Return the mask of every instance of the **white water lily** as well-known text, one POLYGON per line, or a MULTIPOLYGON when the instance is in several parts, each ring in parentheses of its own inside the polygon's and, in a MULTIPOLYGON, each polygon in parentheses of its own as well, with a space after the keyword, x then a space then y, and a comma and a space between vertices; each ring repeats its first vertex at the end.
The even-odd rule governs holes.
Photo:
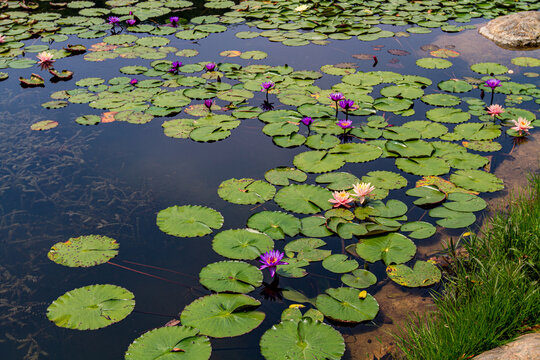
POLYGON ((302 12, 308 9, 309 7, 308 5, 302 4, 304 5, 300 5, 294 9, 294 11, 301 12, 302 12))

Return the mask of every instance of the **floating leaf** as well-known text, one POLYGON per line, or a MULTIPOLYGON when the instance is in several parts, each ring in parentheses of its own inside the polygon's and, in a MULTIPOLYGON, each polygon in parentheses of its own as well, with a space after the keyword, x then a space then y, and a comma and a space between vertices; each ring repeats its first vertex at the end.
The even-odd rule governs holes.
POLYGON ((276 194, 274 200, 279 206, 286 210, 298 213, 307 214, 313 214, 330 209, 332 206, 329 201, 332 197, 331 192, 321 187, 312 185, 296 185, 292 184, 279 190, 276 194))
POLYGON ((265 179, 270 183, 274 185, 278 185, 285 186, 290 184, 289 180, 297 181, 298 182, 302 182, 307 179, 307 175, 300 170, 294 168, 286 167, 278 167, 265 172, 265 179))
POLYGON ((158 328, 147 332, 136 339, 131 343, 125 355, 125 360, 156 360, 165 357, 172 360, 175 359, 189 358, 191 360, 209 360, 211 353, 211 347, 209 339, 204 336, 198 336, 199 330, 191 327, 181 326, 165 326, 167 327, 158 328))
POLYGON ((326 317, 343 322, 357 323, 374 319, 379 310, 379 306, 374 297, 369 294, 363 299, 359 299, 359 290, 351 288, 331 288, 326 290, 326 294, 321 294, 317 296, 316 303, 317 309, 323 313, 326 317))
POLYGON ((452 58, 460 56, 460 53, 454 50, 443 48, 441 49, 439 49, 431 51, 430 54, 432 56, 440 58, 452 58))
POLYGON ((436 230, 435 226, 429 223, 421 221, 410 222, 402 225, 399 231, 406 232, 410 232, 408 236, 415 239, 423 239, 428 238, 435 234, 436 230))
POLYGON ((423 287, 432 285, 440 281, 441 277, 441 272, 435 265, 429 262, 421 261, 417 261, 412 269, 404 265, 391 265, 386 268, 386 271, 390 279, 402 286, 411 287, 423 287))
POLYGON ((441 192, 438 188, 431 186, 422 186, 407 190, 406 194, 410 196, 418 197, 419 199, 415 200, 413 203, 420 206, 423 205, 430 205, 439 203, 445 200, 446 196, 445 193, 441 192))
POLYGON ((247 222, 247 226, 265 233, 273 239, 277 240, 285 238, 285 235, 292 237, 296 236, 299 233, 301 225, 300 220, 292 215, 283 212, 275 211, 262 211, 251 216, 247 222))
POLYGON ((452 66, 451 62, 447 60, 436 58, 421 58, 416 61, 416 64, 420 67, 428 69, 444 69, 448 68, 452 66))
POLYGON ((463 146, 472 150, 486 152, 494 152, 498 151, 502 149, 502 145, 500 143, 492 141, 463 141, 462 144, 463 146))
POLYGON ((459 170, 450 176, 450 181, 456 185, 463 188, 474 191, 485 192, 493 192, 504 189, 503 181, 499 179, 494 175, 480 170, 459 170))
POLYGON ((385 263, 387 265, 394 263, 399 264, 407 262, 413 257, 416 252, 416 247, 412 241, 403 235, 398 233, 391 233, 360 240, 362 241, 356 245, 356 253, 365 260, 372 263, 382 259, 385 263))
POLYGON ((301 219, 302 228, 301 233, 306 236, 319 237, 324 237, 329 236, 333 234, 326 226, 326 218, 322 216, 312 216, 301 219))
POLYGON ((463 193, 452 193, 448 195, 448 200, 443 205, 444 207, 454 211, 467 212, 473 212, 482 210, 487 207, 487 203, 481 198, 477 196, 471 194, 463 193))
POLYGON ((48 253, 48 258, 58 264, 70 267, 89 267, 105 263, 117 255, 119 244, 113 239, 105 236, 95 235, 89 235, 75 238, 71 238, 65 242, 60 242, 53 245, 48 253))
POLYGON ((358 268, 358 262, 354 260, 348 259, 348 256, 343 254, 333 254, 324 259, 322 263, 323 267, 328 270, 335 273, 345 273, 350 272, 358 268))
POLYGON ((360 180, 355 176, 349 173, 343 172, 335 172, 318 176, 315 180, 318 183, 328 184, 327 188, 331 190, 347 190, 352 188, 354 184, 358 183, 360 180))
POLYGON ((350 143, 346 144, 341 144, 336 146, 328 152, 331 154, 335 154, 340 155, 348 162, 358 163, 362 162, 366 162, 374 160, 378 158, 382 155, 382 150, 378 147, 373 145, 367 144, 350 143))
POLYGON ((173 236, 182 237, 190 237, 203 236, 211 233, 213 229, 218 229, 222 227, 224 219, 222 215, 217 211, 208 207, 198 206, 186 205, 184 206, 173 206, 160 211, 157 216, 157 224, 161 231, 173 236))
POLYGON ((436 122, 449 123, 461 123, 466 121, 470 119, 471 115, 466 112, 464 112, 460 109, 452 108, 437 108, 426 111, 426 117, 431 120, 436 122))
POLYGON ((454 79, 450 79, 452 80, 443 81, 438 84, 439 89, 449 92, 460 93, 468 92, 468 91, 472 90, 473 86, 467 82, 462 80, 454 79))
POLYGON ((300 238, 302 239, 297 239, 290 242, 285 246, 284 250, 287 256, 293 258, 296 252, 296 258, 301 261, 319 261, 324 259, 329 256, 330 256, 331 252, 330 250, 323 250, 318 248, 326 244, 323 240, 314 238, 300 238))
POLYGON ((489 74, 498 75, 503 74, 508 72, 508 68, 505 66, 492 62, 483 62, 485 63, 480 63, 472 65, 470 67, 472 71, 482 74, 489 74))
POLYGON ((181 321, 184 326, 191 326, 199 329, 202 334, 218 338, 238 336, 249 332, 258 327, 265 317, 264 313, 252 310, 254 308, 259 306, 260 302, 246 295, 236 294, 216 294, 202 297, 201 297, 185 307, 181 314, 181 321))
POLYGON ((367 288, 373 285, 377 282, 377 278, 374 274, 367 270, 361 269, 357 269, 353 271, 352 270, 352 274, 345 274, 341 277, 341 281, 345 284, 351 287, 362 289, 367 288))
POLYGON ((47 309, 47 317, 59 327, 81 330, 92 330, 105 327, 122 320, 130 314, 133 310, 135 305, 134 296, 131 292, 119 286, 104 284, 106 285, 94 285, 78 288, 67 292, 55 300, 47 309))
POLYGON ((519 66, 528 67, 536 67, 540 66, 540 59, 531 57, 516 57, 511 60, 512 64, 519 66))
POLYGON ((453 106, 457 105, 462 101, 458 97, 453 95, 447 94, 430 94, 422 97, 422 101, 430 105, 439 106, 453 106))
POLYGON ((212 291, 221 292, 247 293, 252 291, 262 284, 263 276, 261 271, 256 267, 247 263, 238 261, 221 261, 207 265, 202 269, 199 275, 201 284, 212 291))
POLYGON ((54 128, 58 126, 58 122, 51 120, 44 120, 35 123, 31 125, 31 130, 39 131, 48 130, 54 128))
POLYGON ((336 360, 341 359, 345 351, 345 346, 343 338, 340 333, 330 326, 319 321, 315 321, 308 317, 306 317, 296 320, 285 320, 266 331, 261 338, 260 344, 261 348, 261 354, 268 360, 286 360, 290 359, 301 360, 309 360, 313 359, 324 360, 336 360))
POLYGON ((221 255, 232 259, 245 260, 252 260, 258 258, 260 255, 273 249, 274 243, 272 239, 268 236, 255 230, 247 229, 233 229, 219 232, 214 238, 212 244, 214 251, 221 255))
POLYGON ((425 176, 436 175, 442 175, 448 173, 450 169, 447 163, 443 159, 433 158, 400 158, 396 160, 396 165, 400 170, 417 175, 425 176))
POLYGON ((440 137, 448 132, 448 128, 441 124, 423 120, 419 120, 415 121, 411 121, 404 124, 403 125, 404 128, 408 128, 416 130, 418 134, 420 134, 422 139, 428 139, 440 137))
POLYGON ((468 153, 450 153, 446 154, 442 157, 452 168, 461 169, 476 169, 485 166, 489 161, 488 159, 480 155, 468 153))
POLYGON ((339 169, 345 164, 345 160, 343 156, 332 154, 328 152, 324 151, 306 151, 295 156, 293 162, 296 167, 301 170, 306 172, 317 173, 321 173, 328 172, 339 169))
POLYGON ((300 260, 295 258, 285 258, 284 261, 288 263, 288 265, 281 265, 277 266, 277 274, 281 276, 292 278, 300 278, 304 277, 309 273, 303 268, 308 265, 310 265, 308 261, 304 259, 300 260))
POLYGON ((235 179, 234 178, 225 181, 220 184, 218 190, 218 195, 225 200, 237 204, 253 204, 262 203, 272 199, 276 190, 272 185, 260 180, 257 180, 249 178, 235 179))
POLYGON ((366 176, 362 177, 362 182, 370 183, 377 188, 390 189, 388 190, 404 188, 407 184, 407 180, 402 176, 394 172, 386 171, 371 171, 366 174, 366 176))
POLYGON ((430 210, 429 215, 436 218, 442 218, 436 221, 438 225, 448 228, 461 228, 469 226, 473 224, 476 220, 476 216, 471 212, 460 212, 451 210, 441 206, 430 210))
POLYGON ((389 140, 385 145, 387 151, 398 154, 401 157, 429 157, 435 150, 433 146, 429 143, 422 140, 397 141, 389 140))

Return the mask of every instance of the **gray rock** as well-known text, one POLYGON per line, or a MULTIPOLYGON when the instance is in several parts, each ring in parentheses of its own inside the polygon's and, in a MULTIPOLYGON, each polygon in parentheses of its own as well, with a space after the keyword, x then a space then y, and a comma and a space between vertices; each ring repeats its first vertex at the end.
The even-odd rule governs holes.
POLYGON ((500 347, 484 353, 474 358, 473 360, 536 360, 540 359, 540 333, 533 333, 531 334, 523 335, 512 342, 500 347))
POLYGON ((506 15, 492 20, 485 25, 479 28, 479 33, 491 40, 501 47, 513 50, 526 49, 531 49, 540 47, 540 11, 525 11, 506 15))

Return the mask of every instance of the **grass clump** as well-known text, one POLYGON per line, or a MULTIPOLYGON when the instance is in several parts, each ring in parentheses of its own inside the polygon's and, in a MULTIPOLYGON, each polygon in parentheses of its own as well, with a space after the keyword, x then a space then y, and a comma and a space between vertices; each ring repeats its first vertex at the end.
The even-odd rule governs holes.
POLYGON ((437 311, 423 315, 416 315, 396 338, 400 352, 395 358, 422 360, 449 360, 468 359, 482 352, 504 344, 539 323, 540 313, 540 296, 539 275, 540 253, 540 175, 534 175, 529 178, 529 186, 510 202, 506 211, 500 211, 489 219, 482 234, 472 236, 461 240, 463 246, 459 250, 451 243, 448 250, 451 265, 446 278, 445 288, 441 293, 433 296, 437 311))

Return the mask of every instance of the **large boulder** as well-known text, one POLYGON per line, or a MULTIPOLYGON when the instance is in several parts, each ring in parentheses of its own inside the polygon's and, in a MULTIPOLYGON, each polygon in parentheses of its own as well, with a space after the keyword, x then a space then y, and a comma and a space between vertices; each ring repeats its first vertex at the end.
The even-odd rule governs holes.
POLYGON ((491 40, 501 47, 514 50, 525 49, 531 49, 540 47, 540 11, 525 11, 506 15, 492 20, 485 25, 479 28, 479 33, 491 40))
POLYGON ((531 334, 523 335, 510 343, 482 354, 474 358, 473 360, 536 360, 540 359, 540 333, 533 333, 531 334))

